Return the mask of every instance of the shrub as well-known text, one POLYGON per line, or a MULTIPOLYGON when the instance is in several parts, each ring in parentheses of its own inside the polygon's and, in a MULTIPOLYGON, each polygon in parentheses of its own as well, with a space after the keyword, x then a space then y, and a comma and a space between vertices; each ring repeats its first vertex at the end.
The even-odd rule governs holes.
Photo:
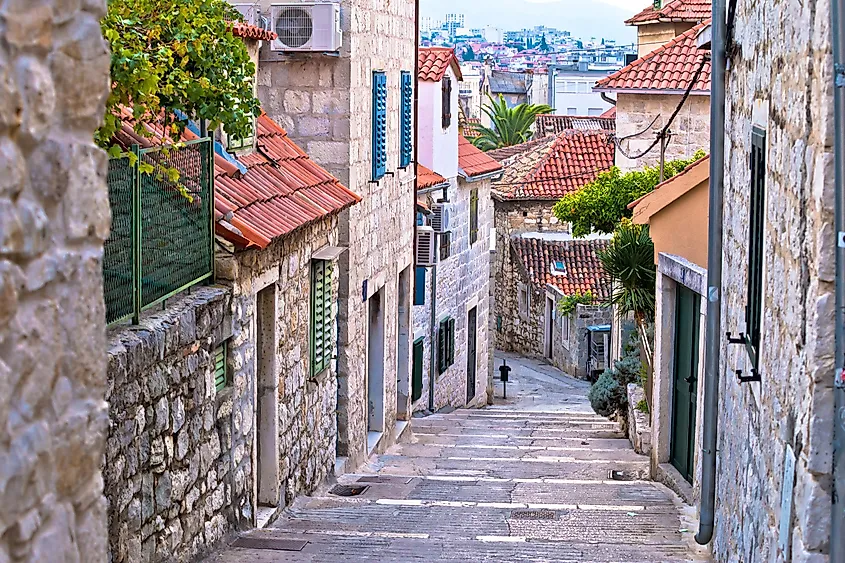
POLYGON ((626 389, 618 382, 615 370, 609 370, 604 371, 599 377, 597 381, 592 385, 588 394, 588 398, 594 411, 599 415, 607 417, 612 415, 617 412, 625 412, 627 408, 627 396, 626 389))

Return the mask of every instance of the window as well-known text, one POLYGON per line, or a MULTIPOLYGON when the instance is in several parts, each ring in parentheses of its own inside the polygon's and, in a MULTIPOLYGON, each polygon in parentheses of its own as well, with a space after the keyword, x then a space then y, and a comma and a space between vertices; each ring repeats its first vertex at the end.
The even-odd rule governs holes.
POLYGON ((414 304, 415 305, 425 305, 426 283, 426 267, 416 267, 415 272, 414 304))
POLYGON ((310 306, 311 323, 310 346, 311 378, 329 368, 333 353, 334 345, 332 331, 333 316, 332 311, 332 277, 333 265, 331 261, 323 260, 313 260, 311 268, 311 283, 310 306))
POLYGON ((443 374, 454 363, 455 333, 455 320, 452 318, 447 318, 440 321, 438 333, 438 368, 439 374, 443 374))
POLYGON ((470 217, 469 221, 470 237, 470 245, 474 244, 478 239, 478 188, 470 190, 470 217))
POLYGON ((566 276, 567 272, 565 264, 563 261, 553 261, 551 267, 551 274, 554 276, 566 276))
POLYGON ((444 232, 439 235, 439 259, 443 261, 449 258, 451 249, 451 232, 444 232))
POLYGON ((450 76, 445 76, 442 80, 442 128, 447 129, 451 126, 452 118, 451 108, 452 92, 452 86, 450 76))
POLYGON ((588 116, 600 116, 603 112, 604 114, 604 110, 600 108, 588 108, 588 116))
POLYGON ((567 114, 570 115, 577 115, 578 111, 576 107, 570 107, 568 108, 567 109, 567 114))
POLYGON ((567 343, 567 349, 570 338, 570 325, 571 319, 570 315, 561 315, 562 329, 562 338, 565 343, 567 343))
POLYGON ((217 392, 222 391, 228 384, 228 377, 226 361, 226 351, 227 347, 225 342, 214 350, 214 374, 215 388, 217 392))
POLYGON ((423 374, 424 350, 424 338, 419 338, 413 342, 413 350, 412 395, 412 402, 416 402, 422 396, 423 374))
POLYGON ((401 76, 401 108, 400 131, 400 168, 405 168, 411 165, 413 157, 413 133, 412 129, 413 113, 413 87, 412 74, 407 71, 402 71, 401 76))
POLYGON ((386 141, 387 97, 387 91, 386 76, 384 72, 378 71, 373 73, 372 132, 372 180, 379 181, 386 173, 387 156, 386 141))
POLYGON ((748 292, 745 316, 746 324, 746 347, 754 369, 758 369, 761 329, 763 286, 763 268, 765 209, 766 143, 766 131, 755 126, 752 130, 751 159, 750 158, 751 176, 749 214, 748 292))
POLYGON ((255 117, 251 115, 250 127, 250 131, 246 137, 241 138, 231 135, 227 137, 227 151, 234 152, 245 149, 250 149, 253 147, 255 136, 255 117))

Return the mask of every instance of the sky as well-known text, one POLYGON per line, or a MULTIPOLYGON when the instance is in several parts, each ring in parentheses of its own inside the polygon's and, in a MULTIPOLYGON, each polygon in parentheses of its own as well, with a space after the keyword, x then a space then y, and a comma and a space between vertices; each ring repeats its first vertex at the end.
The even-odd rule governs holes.
POLYGON ((480 28, 488 25, 509 30, 543 25, 569 31, 575 36, 587 39, 591 37, 614 39, 626 43, 634 43, 636 39, 635 28, 624 25, 623 21, 651 4, 648 0, 420 0, 421 15, 441 19, 448 13, 465 13, 467 27, 480 28))

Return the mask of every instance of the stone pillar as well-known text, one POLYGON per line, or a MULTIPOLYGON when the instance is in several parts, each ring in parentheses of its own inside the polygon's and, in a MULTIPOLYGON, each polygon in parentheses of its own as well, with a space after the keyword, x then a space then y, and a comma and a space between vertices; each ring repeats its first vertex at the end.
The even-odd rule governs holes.
POLYGON ((106 505, 100 468, 104 449, 107 420, 105 394, 105 320, 101 268, 103 244, 111 224, 106 183, 107 157, 93 142, 93 133, 102 120, 108 87, 109 54, 98 25, 107 1, 7 0, 0 4, 0 561, 50 561, 57 560, 101 562, 107 560, 106 505))

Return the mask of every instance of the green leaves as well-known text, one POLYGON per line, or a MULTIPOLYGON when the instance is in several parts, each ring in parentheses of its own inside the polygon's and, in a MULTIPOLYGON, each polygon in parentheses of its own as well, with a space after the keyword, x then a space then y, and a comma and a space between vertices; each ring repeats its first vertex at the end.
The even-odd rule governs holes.
MULTIPOLYGON (((94 137, 99 145, 108 149, 114 135, 123 125, 120 108, 129 108, 135 120, 154 120, 163 114, 167 116, 178 110, 196 119, 222 124, 228 135, 247 136, 252 129, 252 119, 260 114, 259 104, 253 93, 255 67, 242 40, 232 35, 229 22, 239 20, 240 14, 224 0, 109 0, 107 16, 100 22, 104 36, 110 44, 112 90, 107 102, 105 122, 94 137)), ((137 126, 134 131, 145 136, 152 136, 144 127, 137 126)), ((176 140, 180 131, 179 127, 167 131, 176 140)))
MULTIPOLYGON (((615 167, 599 174, 595 180, 580 190, 566 196, 555 205, 553 210, 559 221, 571 223, 573 237, 583 237, 593 232, 612 233, 621 220, 632 216, 632 210, 626 209, 630 203, 652 191, 659 182, 659 167, 649 167, 639 170, 622 173, 619 168, 615 167)), ((689 165, 705 156, 704 151, 699 151, 690 159, 683 159, 666 162, 664 166, 664 177, 668 179, 684 170, 689 165)))
POLYGON ((594 303, 595 299, 592 292, 588 291, 584 293, 577 292, 573 295, 566 296, 558 302, 558 311, 562 316, 567 316, 575 312, 578 304, 590 305, 594 303))
POLYGON ((626 219, 621 222, 615 231, 612 240, 605 250, 597 252, 606 274, 613 280, 613 292, 608 305, 615 305, 620 318, 632 313, 638 321, 654 318, 655 296, 655 280, 654 247, 647 225, 637 225, 626 219))
POLYGON ((528 141, 531 136, 531 128, 538 114, 552 113, 553 109, 549 106, 541 104, 521 104, 509 109, 503 96, 501 94, 497 100, 488 95, 489 103, 483 106, 482 111, 489 117, 493 127, 475 126, 480 135, 471 142, 482 151, 486 151, 519 144, 528 141))

